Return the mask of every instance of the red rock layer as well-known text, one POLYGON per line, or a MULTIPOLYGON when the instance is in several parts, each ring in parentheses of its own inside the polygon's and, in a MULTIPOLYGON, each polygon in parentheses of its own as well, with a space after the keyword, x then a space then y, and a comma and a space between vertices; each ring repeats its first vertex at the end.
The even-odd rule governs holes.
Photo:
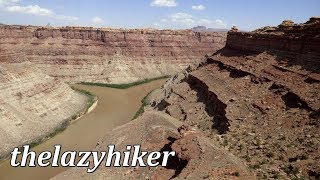
POLYGON ((320 66, 319 49, 313 49, 320 44, 319 20, 314 19, 305 24, 286 27, 281 25, 277 28, 268 27, 250 33, 228 32, 227 46, 207 58, 207 62, 188 74, 175 76, 156 94, 161 97, 152 98, 151 106, 191 125, 198 127, 212 138, 216 139, 232 153, 246 161, 247 165, 253 169, 260 179, 320 179, 320 166, 318 162, 320 155, 320 132, 320 66), (310 39, 300 39, 301 49, 286 48, 285 43, 278 42, 277 39, 282 39, 289 43, 299 44, 298 40, 291 37, 304 38, 310 39), (271 43, 279 43, 277 46, 271 43), (296 30, 299 26, 301 30, 296 30))
POLYGON ((283 24, 287 21, 277 27, 266 27, 256 30, 252 32, 245 32, 229 31, 227 39, 227 46, 233 48, 242 50, 257 51, 265 51, 270 50, 285 51, 297 53, 320 53, 320 43, 319 45, 320 38, 319 34, 320 30, 320 18, 312 18, 304 24, 289 25, 283 24))
POLYGON ((52 76, 63 78, 67 81, 117 82, 122 82, 131 81, 174 73, 192 63, 198 62, 205 54, 210 53, 225 46, 226 33, 200 33, 189 30, 174 31, 170 30, 135 29, 131 30, 117 29, 105 29, 83 28, 70 27, 60 28, 51 28, 24 26, 2 26, 0 29, 1 61, 12 61, 6 56, 9 50, 15 53, 21 53, 25 54, 27 59, 32 62, 52 76))

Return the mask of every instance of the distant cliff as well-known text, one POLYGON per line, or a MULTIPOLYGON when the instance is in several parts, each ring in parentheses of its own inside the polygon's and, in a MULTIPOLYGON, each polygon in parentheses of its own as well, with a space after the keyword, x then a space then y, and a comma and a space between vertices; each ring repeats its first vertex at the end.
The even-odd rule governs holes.
POLYGON ((0 44, 1 46, 0 61, 5 62, 16 61, 15 55, 23 56, 51 76, 61 78, 66 81, 75 82, 83 81, 120 83, 132 81, 175 73, 193 63, 199 62, 204 55, 215 51, 221 48, 225 45, 226 33, 207 33, 193 32, 190 30, 182 30, 178 31, 168 30, 136 29, 129 30, 123 29, 100 29, 76 27, 50 28, 29 26, 0 26, 0 44), (8 52, 14 52, 8 55, 8 52))

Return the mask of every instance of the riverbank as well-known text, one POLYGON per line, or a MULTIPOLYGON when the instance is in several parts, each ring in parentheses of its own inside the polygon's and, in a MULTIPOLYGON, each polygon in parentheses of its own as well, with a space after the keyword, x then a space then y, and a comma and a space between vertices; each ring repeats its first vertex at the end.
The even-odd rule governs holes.
POLYGON ((71 87, 73 90, 87 97, 87 104, 84 109, 83 109, 74 115, 67 119, 62 122, 54 131, 50 133, 46 136, 38 140, 31 143, 30 142, 30 147, 32 148, 44 142, 62 132, 73 122, 79 119, 85 115, 85 114, 89 113, 97 106, 98 100, 97 96, 96 96, 88 91, 87 91, 73 87, 71 87))
MULTIPOLYGON (((75 88, 72 87, 72 89, 78 93, 83 95, 87 97, 87 105, 77 113, 64 120, 59 124, 55 127, 54 127, 52 131, 46 134, 47 135, 40 136, 34 140, 29 143, 25 143, 28 144, 29 144, 31 148, 33 148, 42 143, 48 140, 53 137, 62 132, 73 122, 79 119, 85 115, 85 114, 89 113, 97 106, 98 100, 97 96, 91 93, 90 92, 75 88)), ((0 163, 4 162, 5 161, 10 157, 10 153, 8 153, 1 156, 0 163)), ((19 147, 19 150, 23 145, 17 147, 19 147)))
MULTIPOLYGON (((96 95, 99 100, 95 108, 80 118, 73 122, 63 131, 57 134, 53 137, 31 149, 37 153, 38 153, 52 149, 56 144, 60 144, 62 148, 61 152, 72 150, 77 151, 90 150, 94 149, 96 145, 105 134, 113 129, 130 121, 141 105, 141 100, 150 91, 159 87, 164 84, 165 80, 157 80, 154 81, 125 89, 118 89, 95 86, 79 85, 81 84, 74 85, 74 87, 88 91, 96 95)), ((68 168, 60 167, 55 168, 51 167, 46 167, 44 168, 36 167, 14 168, 10 166, 9 160, 8 160, 0 164, 0 179, 49 179, 66 170, 68 168)), ((93 103, 92 107, 96 105, 93 103)))
POLYGON ((144 112, 144 107, 148 105, 149 103, 148 99, 149 95, 156 89, 154 89, 148 93, 141 101, 141 103, 142 103, 140 107, 133 117, 132 120, 136 119, 137 118, 143 114, 144 112))
POLYGON ((171 76, 161 76, 159 77, 147 79, 142 80, 133 82, 132 83, 116 84, 100 83, 83 82, 82 82, 78 84, 86 85, 95 86, 106 87, 120 89, 125 89, 135 86, 151 82, 156 80, 167 79, 171 76))
MULTIPOLYGON (((135 86, 147 83, 158 80, 167 79, 171 77, 169 76, 161 76, 159 77, 147 79, 142 80, 133 82, 132 83, 118 84, 97 83, 86 82, 84 82, 78 83, 84 85, 96 86, 113 88, 118 89, 126 89, 135 86)), ((148 96, 156 89, 154 89, 148 93, 141 101, 142 104, 138 110, 135 114, 132 119, 133 120, 139 117, 144 111, 144 107, 148 105, 148 96)))

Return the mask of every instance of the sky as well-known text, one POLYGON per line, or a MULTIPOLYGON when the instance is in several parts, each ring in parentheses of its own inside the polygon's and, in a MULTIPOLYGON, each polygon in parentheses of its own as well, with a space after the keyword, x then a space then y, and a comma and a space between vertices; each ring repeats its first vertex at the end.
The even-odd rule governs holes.
POLYGON ((217 28, 228 29, 234 25, 243 30, 253 30, 265 26, 276 26, 286 19, 290 19, 297 23, 301 23, 306 22, 311 16, 320 16, 320 0, 0 0, 0 23, 9 24, 34 25, 39 25, 44 26, 48 24, 52 26, 87 26, 100 27, 123 28, 146 28, 169 29, 185 29, 197 26, 205 26, 209 28, 217 28))

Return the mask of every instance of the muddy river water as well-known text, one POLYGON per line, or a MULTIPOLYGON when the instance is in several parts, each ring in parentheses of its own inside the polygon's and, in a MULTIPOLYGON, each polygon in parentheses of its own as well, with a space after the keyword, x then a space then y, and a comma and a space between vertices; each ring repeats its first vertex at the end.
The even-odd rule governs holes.
MULTIPOLYGON (((116 89, 103 87, 80 85, 75 85, 77 88, 86 90, 91 92, 98 96, 98 104, 94 110, 80 118, 79 120, 72 122, 70 126, 66 130, 32 149, 34 151, 38 153, 42 151, 52 151, 55 145, 60 143, 62 147, 62 151, 71 150, 80 151, 88 151, 93 149, 98 141, 111 129, 117 126, 122 125, 130 121, 141 105, 141 99, 150 91, 159 87, 164 84, 165 80, 157 80, 152 82, 125 89, 116 89)), ((67 168, 60 167, 56 168, 50 167, 34 167, 14 168, 10 166, 10 161, 6 160, 0 164, 0 179, 6 179, 10 180, 21 179, 49 179, 66 170, 67 168)))

